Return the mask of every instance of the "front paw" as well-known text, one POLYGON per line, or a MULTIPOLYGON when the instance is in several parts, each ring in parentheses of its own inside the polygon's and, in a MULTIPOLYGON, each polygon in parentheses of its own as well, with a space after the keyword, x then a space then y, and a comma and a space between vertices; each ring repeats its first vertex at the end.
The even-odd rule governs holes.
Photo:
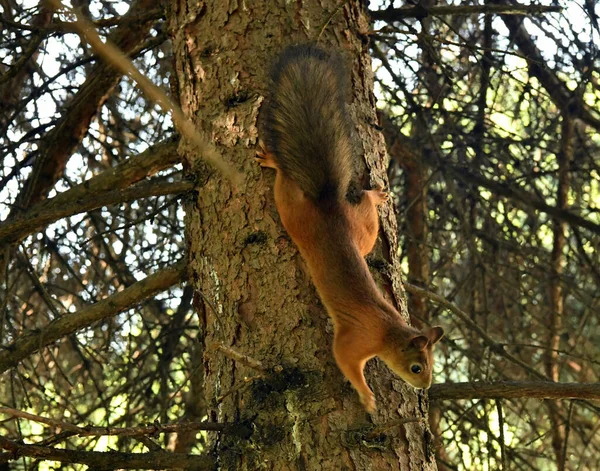
POLYGON ((385 191, 381 185, 376 188, 368 191, 372 201, 376 206, 380 206, 389 200, 389 193, 385 191))
POLYGON ((276 164, 273 154, 268 151, 262 141, 259 141, 259 143, 255 158, 255 160, 261 167, 272 168, 277 169, 278 168, 276 164))
POLYGON ((367 394, 359 394, 360 400, 365 409, 369 414, 373 414, 375 412, 376 408, 376 403, 374 395, 371 391, 367 394))
POLYGON ((378 201, 379 204, 383 204, 383 203, 388 201, 389 199, 389 193, 382 188, 384 187, 379 187, 375 189, 375 193, 377 197, 378 201))

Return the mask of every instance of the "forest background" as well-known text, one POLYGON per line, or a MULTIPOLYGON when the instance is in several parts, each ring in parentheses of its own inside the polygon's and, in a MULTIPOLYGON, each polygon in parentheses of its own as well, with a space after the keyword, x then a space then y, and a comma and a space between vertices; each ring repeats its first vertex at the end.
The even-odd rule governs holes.
POLYGON ((486 470, 600 470, 599 350, 600 130, 599 7, 596 0, 510 1, 334 2, 280 2, 259 6, 238 2, 72 1, 68 9, 49 2, 4 0, 0 1, 0 450, 0 469, 342 469, 389 469, 486 470), (279 224, 272 200, 272 176, 254 167, 258 112, 267 87, 265 70, 284 44, 309 40, 343 50, 353 72, 354 114, 364 139, 364 184, 387 180, 393 199, 383 211, 384 229, 377 251, 367 259, 379 283, 408 311, 414 324, 443 324, 447 336, 436 348, 435 383, 428 395, 412 392, 378 363, 367 371, 381 406, 377 416, 367 418, 330 357, 331 327, 294 248, 279 224), (142 73, 138 77, 118 55, 94 43, 94 31, 115 45, 142 73), (309 352, 296 330, 317 337, 309 352), (385 138, 389 161, 376 147, 380 131, 385 138))

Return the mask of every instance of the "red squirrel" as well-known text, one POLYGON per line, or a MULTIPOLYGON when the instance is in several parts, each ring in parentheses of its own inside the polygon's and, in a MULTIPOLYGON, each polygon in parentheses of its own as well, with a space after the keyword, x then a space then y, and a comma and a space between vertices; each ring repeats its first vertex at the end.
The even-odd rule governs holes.
POLYGON ((394 307, 383 296, 377 287, 364 258, 374 247, 379 229, 377 206, 387 201, 387 194, 381 189, 363 190, 356 205, 348 201, 348 193, 352 177, 351 121, 345 107, 346 86, 344 66, 339 56, 311 45, 288 46, 275 62, 272 71, 272 89, 262 116, 262 148, 255 157, 261 166, 276 169, 275 202, 284 227, 296 245, 307 264, 314 284, 334 324, 333 352, 339 368, 356 390, 365 409, 371 413, 376 409, 374 395, 364 379, 363 368, 369 359, 378 356, 401 378, 416 388, 427 389, 432 381, 433 346, 443 335, 443 329, 438 326, 420 331, 408 325, 394 307))

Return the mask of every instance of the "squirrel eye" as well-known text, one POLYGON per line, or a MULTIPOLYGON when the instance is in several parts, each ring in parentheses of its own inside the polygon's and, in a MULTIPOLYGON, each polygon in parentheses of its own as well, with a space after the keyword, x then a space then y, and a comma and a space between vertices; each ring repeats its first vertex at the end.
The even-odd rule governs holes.
POLYGON ((419 374, 423 371, 422 370, 421 366, 417 364, 413 364, 410 369, 413 374, 419 374))

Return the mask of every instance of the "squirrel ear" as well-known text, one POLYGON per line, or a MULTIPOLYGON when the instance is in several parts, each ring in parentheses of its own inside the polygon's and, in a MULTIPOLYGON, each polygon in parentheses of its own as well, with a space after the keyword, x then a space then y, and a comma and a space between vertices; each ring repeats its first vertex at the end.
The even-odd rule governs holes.
POLYGON ((443 336, 444 334, 444 330, 439 326, 435 326, 431 328, 430 327, 428 334, 429 339, 432 345, 437 343, 443 336))
POLYGON ((409 343, 410 346, 420 351, 425 350, 429 342, 429 338, 424 335, 420 335, 411 339, 409 343))

